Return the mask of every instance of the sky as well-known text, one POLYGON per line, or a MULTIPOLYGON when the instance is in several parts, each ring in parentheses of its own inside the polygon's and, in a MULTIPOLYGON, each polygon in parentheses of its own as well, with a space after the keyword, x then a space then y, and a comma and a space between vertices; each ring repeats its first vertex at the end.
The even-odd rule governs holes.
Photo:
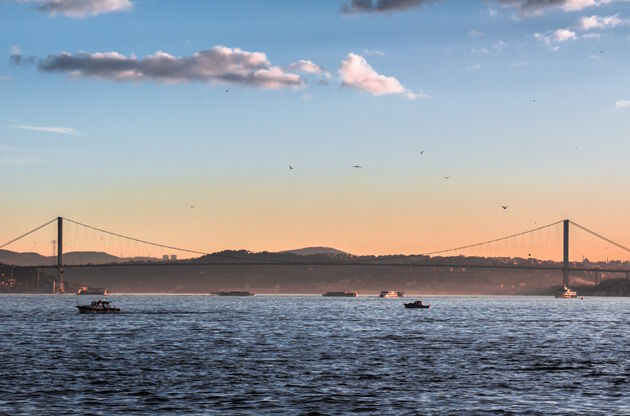
MULTIPOLYGON (((569 218, 626 245, 630 243, 630 169, 627 158, 630 153, 630 2, 619 0, 331 0, 327 1, 179 0, 0 0, 0 41, 7 57, 0 61, 0 188, 2 192, 0 240, 5 241, 59 215, 126 235, 205 252, 227 249, 280 250, 316 245, 331 246, 355 254, 422 253, 490 239, 569 218)), ((606 256, 603 246, 586 244, 578 251, 589 257, 606 256)), ((40 240, 6 248, 39 251, 52 234, 40 240)))

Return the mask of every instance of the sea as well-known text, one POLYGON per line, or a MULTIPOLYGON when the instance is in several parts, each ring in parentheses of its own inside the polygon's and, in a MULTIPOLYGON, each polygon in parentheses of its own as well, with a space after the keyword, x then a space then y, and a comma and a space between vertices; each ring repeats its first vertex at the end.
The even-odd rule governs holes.
POLYGON ((116 315, 80 315, 75 305, 91 301, 91 296, 27 295, 1 295, 0 300, 0 414, 21 415, 237 414, 242 415, 285 414, 335 415, 344 414, 404 415, 427 414, 630 414, 630 299, 593 297, 582 299, 556 299, 549 297, 423 297, 430 309, 405 309, 403 303, 412 299, 384 299, 376 297, 328 298, 317 296, 279 296, 227 297, 188 295, 117 295, 108 297, 122 312, 116 315))

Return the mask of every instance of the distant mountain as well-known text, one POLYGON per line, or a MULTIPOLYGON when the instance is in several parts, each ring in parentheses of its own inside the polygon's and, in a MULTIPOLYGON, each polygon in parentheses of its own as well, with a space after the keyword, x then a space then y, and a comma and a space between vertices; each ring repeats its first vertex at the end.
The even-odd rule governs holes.
POLYGON ((334 248, 318 246, 316 247, 308 247, 290 250, 281 251, 277 253, 283 254, 286 253, 298 255, 302 256, 315 255, 342 255, 346 256, 350 254, 334 248))
POLYGON ((40 255, 40 254, 32 252, 28 252, 20 253, 7 250, 0 250, 0 263, 9 264, 19 266, 46 265, 50 264, 54 264, 52 258, 40 255))
MULTIPOLYGON (((160 259, 144 257, 122 258, 102 252, 88 251, 83 252, 72 252, 64 253, 63 262, 66 265, 89 264, 102 264, 126 262, 149 262, 158 261, 160 259)), ((44 256, 37 253, 27 252, 22 253, 5 250, 0 250, 0 263, 18 266, 29 266, 52 265, 56 264, 57 260, 56 256, 44 256)))

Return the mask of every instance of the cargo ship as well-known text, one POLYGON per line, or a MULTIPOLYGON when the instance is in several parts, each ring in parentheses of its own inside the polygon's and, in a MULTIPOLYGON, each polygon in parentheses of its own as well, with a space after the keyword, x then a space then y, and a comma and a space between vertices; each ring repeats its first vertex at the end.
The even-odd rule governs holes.
POLYGON ((105 296, 109 295, 109 293, 106 289, 100 288, 88 289, 88 287, 81 287, 76 293, 76 295, 88 295, 105 296))
POLYGON ((255 294, 250 292, 244 291, 222 291, 218 292, 214 292, 211 294, 218 296, 255 296, 255 294))
POLYGON ((327 297, 355 297, 359 296, 357 292, 327 292, 323 294, 322 295, 322 296, 327 297))
POLYGON ((385 298, 389 298, 402 297, 404 296, 403 292, 397 291, 381 291, 379 295, 379 297, 385 298))

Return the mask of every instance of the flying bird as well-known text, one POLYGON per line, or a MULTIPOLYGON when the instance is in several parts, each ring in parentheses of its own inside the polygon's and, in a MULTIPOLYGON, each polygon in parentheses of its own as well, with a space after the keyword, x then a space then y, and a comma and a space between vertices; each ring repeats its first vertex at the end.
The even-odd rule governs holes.
POLYGON ((294 167, 291 165, 289 165, 289 169, 292 170, 294 170, 294 167))
POLYGON ((356 168, 362 168, 362 166, 358 165, 354 165, 351 167, 356 168))
POLYGON ((535 103, 536 101, 536 99, 533 99, 532 102, 535 103))
POLYGON ((501 205, 501 209, 502 207, 505 211, 506 209, 507 211, 508 207, 507 205, 501 205))
POLYGON ((195 208, 195 206, 194 205, 190 205, 190 208, 195 208))
POLYGON ((421 155, 424 154, 424 150, 420 150, 420 153, 421 155))
POLYGON ((449 176, 443 176, 444 179, 447 180, 451 177, 449 176))

